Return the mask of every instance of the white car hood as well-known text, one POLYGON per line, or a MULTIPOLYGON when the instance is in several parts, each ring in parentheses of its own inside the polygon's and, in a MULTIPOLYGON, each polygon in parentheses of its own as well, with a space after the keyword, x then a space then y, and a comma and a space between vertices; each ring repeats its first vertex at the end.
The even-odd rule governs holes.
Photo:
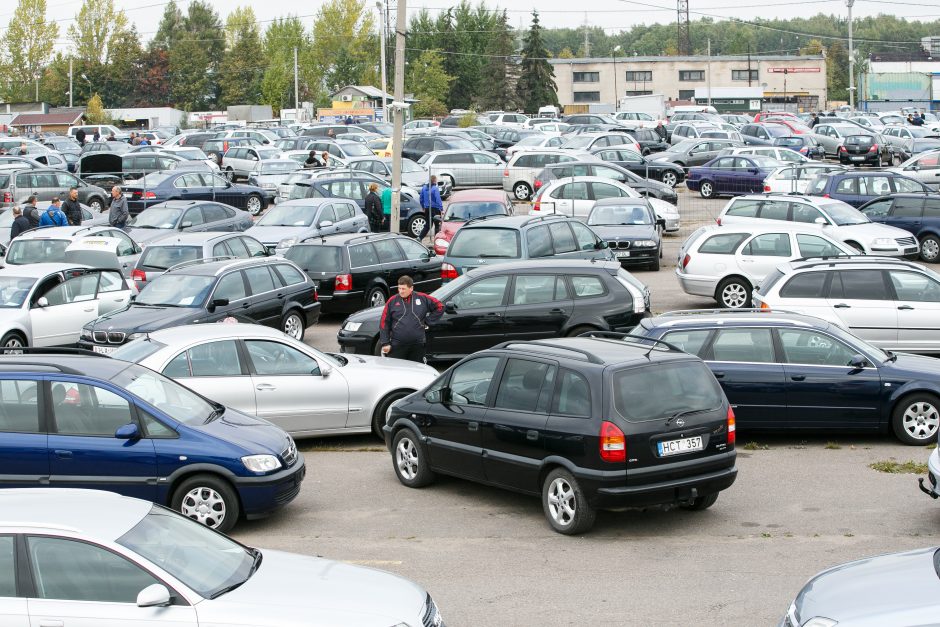
POLYGON ((428 376, 426 383, 430 383, 439 374, 437 370, 425 364, 408 360, 395 359, 369 355, 361 355, 345 354, 341 356, 349 360, 343 369, 350 368, 355 370, 364 369, 373 370, 380 373, 388 374, 387 367, 394 367, 396 373, 409 374, 423 374, 428 376))
POLYGON ((676 206, 668 202, 651 196, 648 201, 658 216, 662 217, 669 216, 673 216, 677 217, 679 214, 678 210, 676 206))
POLYGON ((249 625, 268 625, 282 627, 298 626, 391 627, 401 622, 420 626, 427 595, 425 590, 413 582, 389 573, 316 557, 304 556, 270 550, 262 550, 263 560, 257 572, 244 584, 214 600, 201 601, 196 606, 200 625, 228 626, 249 625))
MULTIPOLYGON (((899 228, 883 224, 871 222, 862 224, 841 226, 837 226, 839 239, 854 238, 862 239, 868 241, 878 238, 889 238, 893 240, 900 238, 909 238, 914 236, 911 233, 899 228)), ((824 232, 828 230, 830 227, 825 227, 824 232)))

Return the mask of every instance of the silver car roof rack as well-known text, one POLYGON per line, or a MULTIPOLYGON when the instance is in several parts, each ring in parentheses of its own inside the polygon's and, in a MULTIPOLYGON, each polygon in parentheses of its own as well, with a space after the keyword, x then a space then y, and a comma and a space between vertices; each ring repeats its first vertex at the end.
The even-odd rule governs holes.
POLYGON ((187 261, 172 266, 165 271, 168 272, 191 266, 220 261, 235 260, 239 258, 229 255, 227 256, 219 256, 209 257, 187 261))

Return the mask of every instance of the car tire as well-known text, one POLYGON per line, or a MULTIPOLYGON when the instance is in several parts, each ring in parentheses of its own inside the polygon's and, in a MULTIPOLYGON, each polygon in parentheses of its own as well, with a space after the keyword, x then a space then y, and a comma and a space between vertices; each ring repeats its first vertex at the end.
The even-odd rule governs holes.
POLYGON ((234 182, 235 178, 234 172, 232 168, 228 166, 225 170, 224 175, 226 179, 230 182, 234 182))
POLYGON ((246 208, 249 214, 253 216, 259 216, 264 209, 264 200, 259 194, 251 194, 247 199, 246 204, 246 208))
POLYGON ((377 337, 373 345, 372 351, 372 355, 382 357, 382 345, 379 338, 377 337))
POLYGON ((403 428, 395 434, 392 441, 392 454, 393 466, 397 477, 402 484, 411 488, 419 488, 427 486, 434 481, 435 477, 428 464, 425 452, 419 438, 411 428, 403 428))
POLYGON ((879 155, 876 163, 876 167, 878 168, 882 168, 883 166, 883 160, 881 156, 879 155))
POLYGON ((715 298, 722 308, 733 309, 741 309, 751 307, 751 293, 752 287, 746 279, 735 276, 727 278, 720 282, 716 291, 715 298))
POLYGON ((219 477, 209 474, 198 474, 184 480, 175 488, 170 504, 172 508, 183 515, 222 533, 229 531, 236 523, 240 514, 240 504, 236 493, 229 483, 219 477))
POLYGON ((675 173, 670 171, 667 171, 662 174, 661 182, 671 187, 671 188, 675 188, 678 182, 678 177, 675 173))
POLYGON ((895 435, 902 443, 910 445, 925 445, 936 441, 938 429, 940 425, 940 399, 929 393, 915 393, 902 399, 895 407, 892 414, 892 425, 895 435))
POLYGON ((427 216, 423 213, 417 213, 409 218, 406 225, 407 234, 415 239, 420 241, 423 237, 428 228, 427 216))
POLYGON ((382 428, 385 423, 385 417, 392 404, 408 395, 412 392, 408 390, 399 390, 389 394, 379 402, 373 414, 371 427, 373 434, 384 442, 384 435, 382 428))
POLYGON ((93 213, 101 213, 105 208, 104 200, 97 196, 95 196, 88 199, 88 205, 93 213))
POLYGON ((532 188, 527 183, 519 181, 513 185, 513 195, 516 200, 522 201, 526 201, 530 199, 532 195, 532 188))
POLYGON ((284 314, 282 318, 280 328, 285 334, 298 341, 302 341, 305 331, 305 323, 302 315, 298 310, 294 309, 284 314))
POLYGON ((641 155, 645 157, 651 154, 651 152, 649 148, 643 148, 641 154, 641 155))
POLYGON ((445 174, 440 178, 449 180, 450 185, 450 189, 452 190, 456 189, 456 182, 453 176, 445 174))
POLYGON ((369 290, 365 297, 364 306, 368 308, 385 305, 387 299, 387 295, 384 289, 379 286, 375 286, 369 290))
POLYGON ((718 496, 718 492, 700 495, 694 498, 688 503, 680 505, 681 508, 690 511, 701 511, 709 508, 716 503, 718 496))
POLYGON ((542 503, 545 516, 553 530, 559 533, 567 535, 576 535, 586 532, 593 526, 596 516, 596 511, 590 506, 584 493, 576 479, 566 470, 562 468, 555 468, 546 475, 542 487, 542 503))
POLYGON ((710 199, 715 197, 714 185, 711 181, 705 180, 700 183, 700 190, 699 190, 701 197, 706 199, 710 199))
POLYGON ((660 257, 657 256, 653 262, 649 264, 649 266, 650 270, 655 271, 659 271, 661 267, 660 257))
POLYGON ((923 261, 927 263, 937 263, 940 258, 940 238, 933 235, 927 235, 922 238, 920 244, 920 256, 923 261))
POLYGON ((6 354, 21 354, 16 352, 18 351, 8 349, 16 349, 28 347, 28 342, 19 332, 12 331, 5 334, 0 341, 0 347, 7 350, 2 351, 6 354))

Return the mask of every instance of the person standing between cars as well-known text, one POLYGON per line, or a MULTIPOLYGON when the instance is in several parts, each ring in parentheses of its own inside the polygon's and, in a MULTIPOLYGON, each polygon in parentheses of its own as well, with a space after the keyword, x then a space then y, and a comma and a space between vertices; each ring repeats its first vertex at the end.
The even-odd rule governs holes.
POLYGON ((655 130, 661 141, 665 141, 667 133, 665 128, 662 122, 662 120, 658 120, 655 130))
POLYGON ((99 142, 101 138, 100 131, 96 129, 93 135, 93 142, 99 142))
POLYGON ((426 330, 429 325, 440 319, 444 312, 443 303, 430 295, 414 291, 414 283, 410 276, 404 275, 398 279, 398 294, 389 298, 383 310, 380 325, 380 341, 382 354, 389 357, 424 363, 426 340, 426 330))
POLYGON ((332 139, 336 139, 334 129, 330 128, 327 132, 327 138, 332 139))
POLYGON ((328 151, 323 151, 321 155, 321 163, 322 161, 321 167, 325 168, 329 166, 329 155, 328 151))
POLYGON ((41 211, 38 209, 36 196, 30 196, 27 200, 25 205, 23 208, 23 215, 29 220, 29 229, 37 228, 39 225, 41 215, 41 211))
POLYGON ((423 185, 420 191, 420 202, 421 206, 425 211, 428 218, 428 227, 421 233, 421 239, 427 234, 434 222, 434 217, 442 212, 443 207, 436 175, 431 175, 430 182, 423 185))
POLYGON ((61 208, 67 219, 70 226, 80 226, 82 221, 82 213, 79 201, 77 188, 73 187, 69 191, 68 197, 63 203, 61 208))
POLYGON ((912 126, 923 126, 924 121, 919 111, 912 116, 911 121, 912 126))
POLYGON ((390 222, 392 202, 392 191, 390 186, 383 188, 380 198, 383 210, 383 226, 382 230, 389 232, 391 231, 390 222))
POLYGON ((124 230, 129 216, 129 212, 127 200, 123 195, 121 187, 115 185, 111 191, 112 195, 109 212, 109 224, 114 227, 124 230))
POLYGON ((365 212, 369 221, 371 231, 376 233, 382 231, 383 213, 381 200, 377 192, 378 188, 378 184, 374 182, 369 185, 369 192, 364 200, 365 204, 365 212))
POLYGON ((138 145, 143 146, 149 146, 150 144, 149 140, 144 136, 140 135, 141 136, 138 136, 139 141, 138 145))
POLYGON ((12 210, 12 214, 14 217, 11 228, 11 240, 23 232, 29 230, 32 228, 27 217, 23 215, 23 209, 16 205, 12 210))
POLYGON ((68 226, 68 220, 66 216, 61 210, 60 206, 61 202, 58 197, 54 197, 50 205, 42 215, 40 218, 39 227, 64 226, 68 226))
POLYGON ((139 145, 140 141, 136 133, 132 132, 131 131, 129 141, 130 145, 136 146, 139 145))
POLYGON ((84 147, 86 138, 86 132, 81 128, 79 128, 75 135, 76 140, 80 146, 84 147))
POLYGON ((810 128, 813 128, 820 123, 819 117, 818 113, 814 113, 810 124, 810 128))
POLYGON ((308 157, 304 162, 304 168, 314 168, 320 166, 320 162, 316 154, 316 150, 310 150, 308 157))

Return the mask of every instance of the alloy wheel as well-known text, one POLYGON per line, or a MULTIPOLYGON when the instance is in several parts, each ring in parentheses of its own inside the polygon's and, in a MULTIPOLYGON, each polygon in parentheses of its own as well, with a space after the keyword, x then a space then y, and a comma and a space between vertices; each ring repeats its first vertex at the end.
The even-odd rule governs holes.
POLYGON ((921 253, 924 260, 932 262, 937 260, 938 256, 940 256, 940 242, 932 238, 926 238, 921 244, 921 253))
POLYGON ((747 301, 747 292, 743 285, 739 283, 730 283, 723 289, 721 294, 722 304, 731 309, 742 308, 747 301))
POLYGON ((930 441, 935 437, 940 423, 940 412, 929 402, 920 401, 911 404, 906 409, 902 418, 902 426, 905 432, 913 438, 920 441, 930 441))
POLYGON ((673 172, 665 172, 662 177, 662 182, 667 185, 674 188, 677 183, 677 175, 673 172))
POLYGON ((411 230, 411 234, 417 239, 419 239, 427 226, 427 220, 423 217, 416 217, 410 221, 411 230))
POLYGON ((304 329, 303 324, 298 314, 292 312, 285 320, 283 329, 284 333, 299 341, 303 339, 304 329))
POLYGON ((261 200, 254 196, 248 198, 247 205, 247 209, 250 215, 257 216, 261 211, 261 200))
POLYGON ((400 440, 396 450, 396 462, 399 472, 404 479, 408 480, 412 480, 417 476, 418 470, 418 453, 417 448, 410 438, 405 437, 400 440))
POLYGON ((558 477, 550 484, 547 496, 548 506, 549 512, 554 521, 560 526, 567 526, 571 524, 574 519, 576 512, 576 502, 574 490, 568 481, 563 478, 558 477))

